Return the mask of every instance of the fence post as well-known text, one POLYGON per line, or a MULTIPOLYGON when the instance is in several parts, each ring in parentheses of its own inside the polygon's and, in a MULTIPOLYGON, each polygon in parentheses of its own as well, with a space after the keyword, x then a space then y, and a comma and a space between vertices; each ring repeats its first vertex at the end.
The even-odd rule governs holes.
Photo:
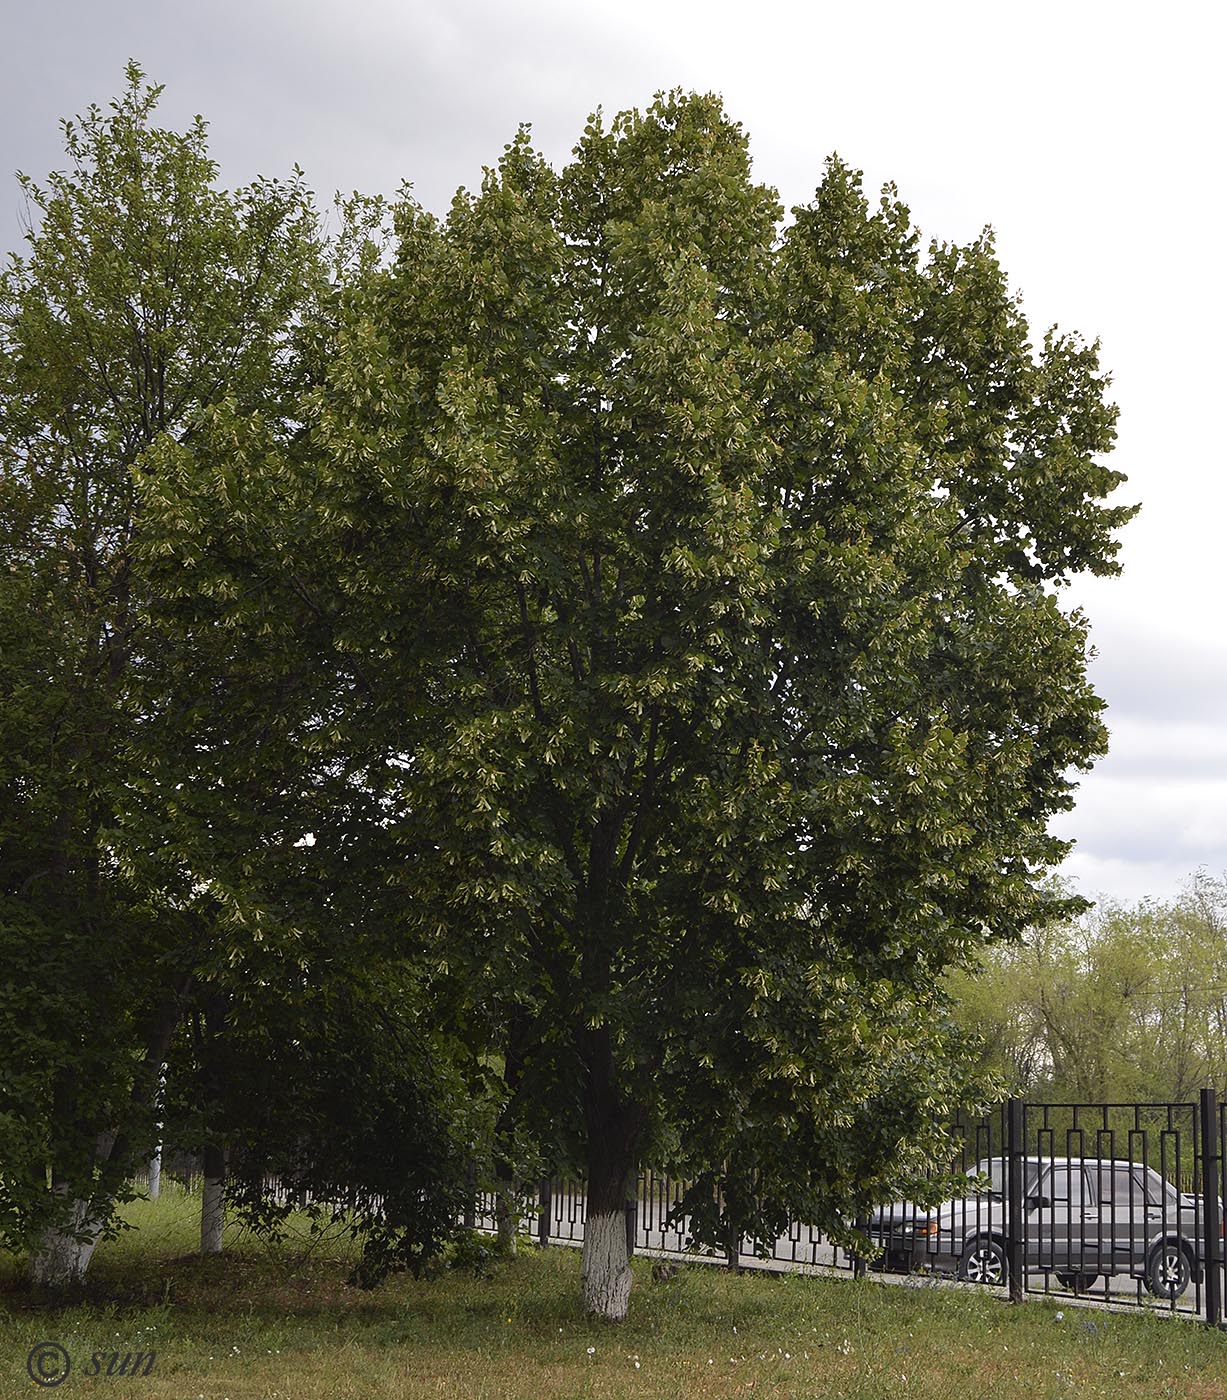
POLYGON ((1200 1186, 1203 1200, 1203 1257, 1205 1273, 1205 1301, 1206 1323, 1217 1328, 1222 1323, 1222 1280, 1220 1270, 1222 1255, 1220 1230, 1222 1226, 1219 1193, 1220 1146, 1219 1141, 1219 1113, 1216 1093, 1211 1087, 1200 1090, 1200 1121, 1199 1125, 1202 1175, 1200 1186))
POLYGON ((1024 1211, 1023 1198, 1025 1174, 1024 1149, 1024 1108, 1022 1100, 1011 1097, 1007 1102, 1007 1179, 1005 1232, 1010 1301, 1016 1303, 1024 1299, 1024 1211))
POLYGON ((538 1242, 540 1248, 548 1247, 552 1220, 552 1185, 549 1177, 543 1177, 539 1184, 538 1242))

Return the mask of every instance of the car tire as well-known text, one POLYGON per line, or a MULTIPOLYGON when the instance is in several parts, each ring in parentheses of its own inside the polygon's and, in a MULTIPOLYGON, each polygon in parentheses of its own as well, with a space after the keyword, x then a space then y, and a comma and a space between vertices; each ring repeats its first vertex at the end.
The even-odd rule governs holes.
POLYGON ((1075 1273, 1057 1272, 1055 1276, 1058 1282, 1064 1287, 1077 1294, 1085 1293, 1095 1287, 1100 1275, 1093 1273, 1075 1273))
POLYGON ((1005 1252, 997 1240, 986 1237, 978 1237, 967 1244, 960 1259, 958 1267, 958 1277, 961 1281, 1000 1286, 1007 1282, 1007 1266, 1005 1252))
POLYGON ((1192 1277, 1193 1265, 1187 1246, 1177 1241, 1164 1241, 1153 1249, 1147 1259, 1145 1279, 1148 1290, 1156 1297, 1169 1300, 1179 1298, 1186 1290, 1192 1277))

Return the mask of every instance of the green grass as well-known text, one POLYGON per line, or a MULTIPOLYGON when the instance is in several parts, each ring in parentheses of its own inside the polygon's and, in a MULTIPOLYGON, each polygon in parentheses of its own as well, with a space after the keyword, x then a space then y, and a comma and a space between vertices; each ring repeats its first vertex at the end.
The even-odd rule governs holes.
POLYGON ((338 1238, 309 1248, 305 1236, 279 1251, 234 1234, 222 1256, 205 1261, 192 1255, 199 1200, 171 1190, 157 1205, 134 1203, 128 1217, 141 1228, 99 1249, 86 1299, 67 1307, 42 1307, 19 1288, 13 1261, 4 1262, 0 1397, 94 1393, 151 1400, 383 1400, 395 1397, 549 1400, 614 1397, 904 1397, 1045 1400, 1050 1397, 1227 1397, 1227 1338, 1183 1319, 1105 1313, 1038 1302, 1016 1307, 973 1291, 783 1276, 743 1275, 696 1265, 665 1284, 650 1281, 651 1260, 637 1260, 631 1319, 617 1328, 578 1316, 578 1253, 570 1249, 528 1250, 483 1279, 451 1270, 432 1284, 399 1278, 368 1294, 346 1284, 347 1244, 338 1238), (26 1357, 36 1342, 60 1342, 74 1358, 75 1372, 55 1391, 38 1391, 26 1375, 26 1357), (94 1378, 80 1374, 93 1352, 152 1350, 158 1355, 150 1377, 94 1378))

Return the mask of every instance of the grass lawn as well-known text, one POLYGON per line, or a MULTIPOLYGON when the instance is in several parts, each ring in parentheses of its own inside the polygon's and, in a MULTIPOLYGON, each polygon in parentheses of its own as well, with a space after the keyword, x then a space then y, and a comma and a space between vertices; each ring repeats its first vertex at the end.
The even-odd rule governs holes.
POLYGON ((0 1397, 91 1393, 148 1400, 374 1400, 433 1397, 576 1400, 580 1397, 928 1397, 932 1400, 1115 1396, 1227 1397, 1227 1337, 1182 1319, 1112 1314, 1036 1301, 1017 1308, 973 1291, 787 1276, 743 1275, 696 1265, 665 1284, 650 1281, 651 1260, 637 1260, 631 1319, 619 1328, 587 1322, 578 1315, 578 1251, 529 1249, 483 1278, 452 1270, 433 1283, 399 1278, 368 1294, 345 1284, 347 1245, 340 1240, 277 1250, 235 1234, 223 1255, 206 1261, 191 1255, 200 1200, 171 1189, 158 1204, 134 1203, 128 1217, 141 1227, 98 1251, 86 1301, 55 1309, 36 1304, 17 1287, 13 1260, 0 1260, 0 1397), (25 1369, 30 1348, 45 1340, 62 1344, 74 1361, 71 1375, 54 1391, 35 1388, 25 1369), (124 1378, 84 1375, 93 1353, 156 1351, 151 1375, 124 1378))

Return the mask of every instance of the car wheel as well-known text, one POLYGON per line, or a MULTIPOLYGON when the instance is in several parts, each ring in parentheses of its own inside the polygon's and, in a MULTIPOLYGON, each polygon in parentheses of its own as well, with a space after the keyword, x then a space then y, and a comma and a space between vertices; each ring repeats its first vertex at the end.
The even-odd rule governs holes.
POLYGON ((1057 1272, 1055 1276, 1058 1282, 1064 1287, 1078 1294, 1086 1292, 1092 1289, 1098 1281, 1098 1274, 1090 1273, 1071 1273, 1057 1272))
POLYGON ((982 1237, 970 1242, 963 1251, 958 1268, 958 1279, 969 1282, 1001 1286, 1005 1281, 1007 1271, 1004 1250, 996 1240, 982 1237))
POLYGON ((1155 1247, 1148 1258, 1146 1272, 1146 1286, 1154 1296, 1165 1299, 1179 1298, 1186 1291, 1192 1275, 1192 1264, 1187 1248, 1179 1242, 1166 1241, 1155 1247))

